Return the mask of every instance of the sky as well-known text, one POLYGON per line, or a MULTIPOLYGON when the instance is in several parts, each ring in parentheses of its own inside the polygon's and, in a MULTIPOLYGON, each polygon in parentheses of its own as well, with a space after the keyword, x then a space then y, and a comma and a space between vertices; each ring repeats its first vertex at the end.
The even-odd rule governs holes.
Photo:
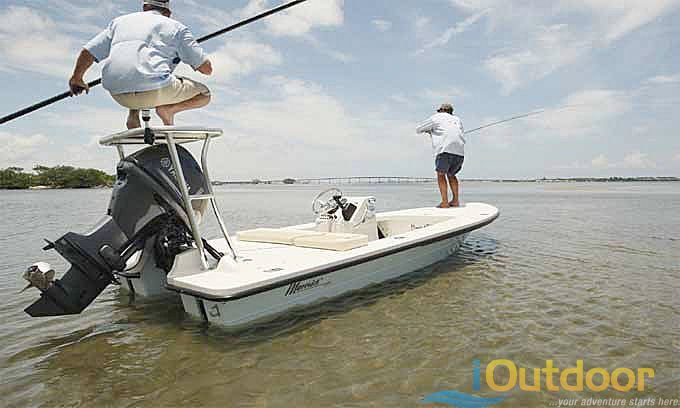
MULTIPOLYGON (((542 108, 545 113, 468 135, 463 178, 527 178, 595 176, 680 176, 680 137, 676 123, 680 94, 680 0, 368 0, 309 0, 291 10, 205 43, 216 72, 209 78, 182 67, 178 72, 208 84, 214 98, 207 108, 177 115, 176 124, 222 127, 226 135, 213 144, 210 158, 212 179, 235 180, 346 176, 433 176, 434 163, 428 139, 414 131, 442 102, 452 102, 466 129, 542 108)), ((0 0, 0 114, 4 115, 65 90, 79 48, 117 16, 139 10, 141 1, 98 2, 74 0, 0 0)), ((0 127, 0 166, 68 165, 98 168, 113 174, 117 157, 114 150, 98 146, 99 137, 123 130, 126 114, 100 86, 87 95, 67 100, 0 127)), ((212 1, 172 0, 174 17, 191 28, 198 37, 280 3, 268 0, 212 1)), ((93 67, 86 79, 98 78, 99 67, 93 67)))

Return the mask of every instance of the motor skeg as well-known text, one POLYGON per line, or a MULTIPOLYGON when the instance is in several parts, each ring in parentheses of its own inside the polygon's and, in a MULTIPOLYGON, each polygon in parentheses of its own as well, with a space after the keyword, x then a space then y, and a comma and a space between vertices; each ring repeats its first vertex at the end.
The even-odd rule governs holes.
MULTIPOLYGON (((41 298, 24 310, 31 316, 55 316, 81 313, 115 278, 114 272, 124 271, 127 260, 136 252, 144 249, 146 242, 151 239, 160 239, 159 235, 172 228, 168 225, 177 225, 188 230, 188 220, 167 145, 155 145, 139 151, 123 159, 117 166, 117 176, 106 216, 100 220, 90 232, 83 234, 69 232, 44 249, 56 249, 72 266, 63 277, 41 293, 41 298)), ((189 151, 177 145, 178 154, 190 194, 208 194, 209 190, 200 167, 189 151)), ((199 213, 203 212, 205 205, 193 207, 199 213)))

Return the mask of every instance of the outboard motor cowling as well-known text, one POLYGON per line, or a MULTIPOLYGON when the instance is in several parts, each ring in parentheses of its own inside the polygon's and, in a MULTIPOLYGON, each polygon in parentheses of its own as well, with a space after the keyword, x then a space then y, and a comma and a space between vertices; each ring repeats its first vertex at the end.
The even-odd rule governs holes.
MULTIPOLYGON (((47 246, 46 250, 55 249, 72 265, 62 278, 53 282, 48 288, 42 290, 41 298, 24 310, 31 316, 55 316, 81 313, 110 283, 116 281, 115 272, 122 272, 125 268, 127 260, 135 253, 144 249, 147 241, 152 239, 161 242, 177 242, 177 231, 184 231, 183 244, 193 241, 189 232, 189 223, 167 146, 163 144, 145 148, 123 159, 117 166, 117 176, 107 214, 89 233, 81 234, 70 232, 47 246), (169 232, 175 235, 170 239, 160 236, 169 232)), ((208 194, 210 190, 200 167, 191 154, 180 146, 176 146, 189 192, 193 195, 208 194)), ((206 201, 197 201, 191 206, 196 215, 202 215, 206 207, 206 201)), ((172 265, 172 259, 161 259, 156 261, 160 265, 172 265)), ((167 257, 179 251, 164 250, 162 256, 167 257)))

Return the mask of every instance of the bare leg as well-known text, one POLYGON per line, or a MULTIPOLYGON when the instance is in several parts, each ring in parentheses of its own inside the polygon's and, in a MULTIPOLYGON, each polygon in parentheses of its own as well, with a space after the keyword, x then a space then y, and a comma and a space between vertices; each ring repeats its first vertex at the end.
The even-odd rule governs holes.
POLYGON ((440 208, 447 208, 450 206, 448 200, 448 192, 447 185, 446 174, 442 173, 437 173, 438 184, 441 196, 442 202, 437 206, 440 208))
POLYGON ((141 128, 141 122, 139 116, 139 110, 134 110, 130 109, 129 112, 126 124, 127 128, 130 129, 141 128))
POLYGON ((175 104, 160 106, 156 108, 156 112, 166 126, 170 126, 174 125, 174 117, 177 113, 188 110, 200 108, 207 105, 211 99, 210 95, 200 94, 185 101, 175 104))
POLYGON ((450 185, 452 193, 453 193, 453 200, 449 202, 449 205, 453 207, 458 207, 460 206, 459 195, 460 188, 459 187, 459 182, 456 176, 448 176, 449 185, 450 185))

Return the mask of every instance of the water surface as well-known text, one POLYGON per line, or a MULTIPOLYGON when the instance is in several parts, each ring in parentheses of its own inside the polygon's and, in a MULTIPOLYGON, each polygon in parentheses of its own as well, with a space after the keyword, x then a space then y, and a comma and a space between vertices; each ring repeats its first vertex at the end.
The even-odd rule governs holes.
MULTIPOLYGON (((61 273, 67 266, 53 253, 41 253, 42 237, 54 239, 69 230, 85 231, 104 214, 110 190, 0 192, 0 407, 106 406, 119 407, 181 406, 248 407, 419 407, 422 396, 445 389, 472 392, 472 361, 507 358, 524 367, 542 367, 549 358, 559 367, 573 366, 578 358, 585 360, 586 367, 654 367, 657 375, 644 392, 624 396, 680 397, 680 183, 594 183, 536 184, 466 183, 463 200, 486 202, 500 207, 501 217, 493 224, 472 234, 457 256, 395 282, 368 289, 235 334, 201 324, 184 314, 179 300, 151 301, 132 299, 112 286, 81 316, 31 320, 22 310, 38 295, 34 290, 21 293, 23 268, 37 260, 47 260, 61 273)), ((311 200, 323 185, 220 187, 217 194, 231 230, 265 226, 282 226, 311 221, 311 200)), ((376 194, 380 211, 436 204, 435 185, 344 185, 347 194, 376 194)), ((594 396, 619 398, 625 395, 612 390, 601 393, 514 393, 500 406, 545 407, 561 398, 594 396)))

